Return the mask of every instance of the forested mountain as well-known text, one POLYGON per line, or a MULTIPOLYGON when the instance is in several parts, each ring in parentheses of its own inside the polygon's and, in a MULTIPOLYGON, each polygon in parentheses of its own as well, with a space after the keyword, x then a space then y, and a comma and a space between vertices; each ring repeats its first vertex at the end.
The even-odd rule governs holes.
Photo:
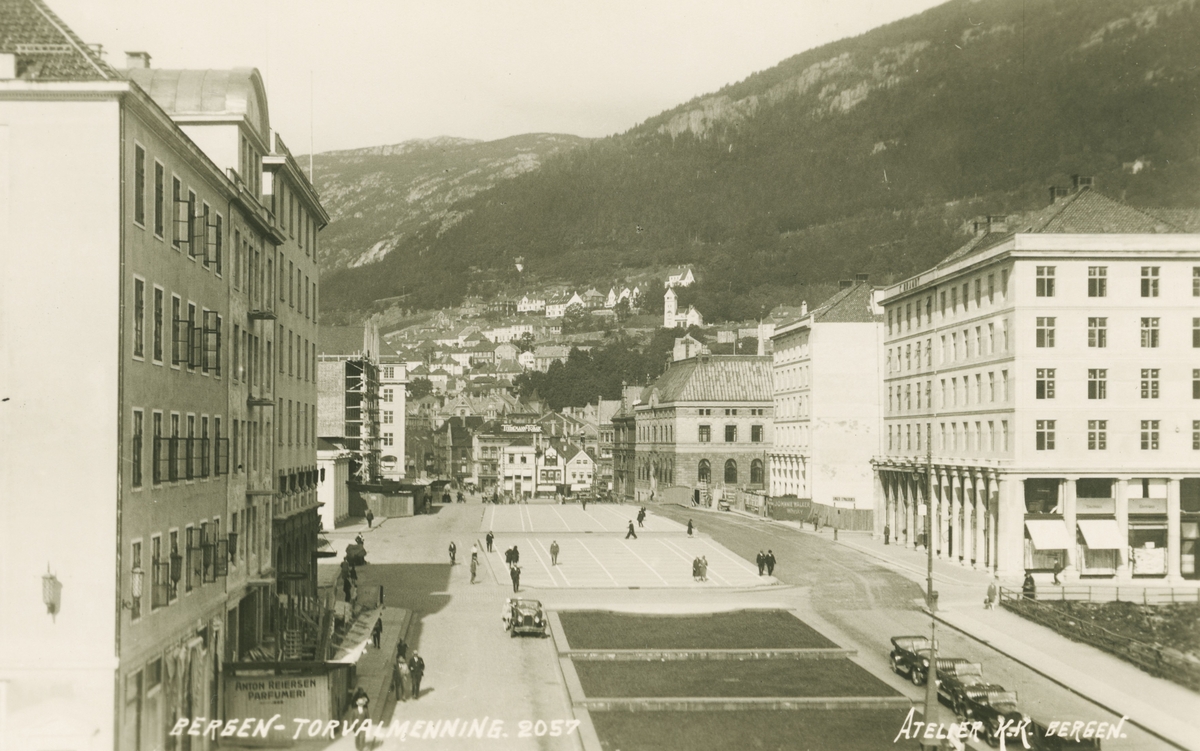
POLYGON ((1095 176, 1098 190, 1138 206, 1200 207, 1200 8, 1194 0, 955 0, 916 16, 797 55, 767 70, 659 115, 620 135, 594 141, 546 159, 541 167, 453 204, 461 219, 451 226, 427 226, 404 239, 382 262, 325 276, 323 300, 331 308, 357 308, 405 290, 415 306, 447 306, 469 290, 512 281, 514 257, 523 256, 527 273, 582 282, 666 264, 693 263, 701 282, 686 295, 710 319, 751 317, 779 301, 793 302, 813 286, 866 271, 877 282, 899 279, 934 263, 964 241, 968 219, 980 214, 1022 212, 1046 203, 1048 184, 1066 184, 1072 172, 1095 176))
POLYGON ((503 181, 537 169, 545 158, 583 143, 587 140, 570 135, 530 134, 488 142, 448 137, 410 141, 394 145, 324 153, 313 156, 316 184, 332 221, 322 233, 322 268, 329 270, 378 262, 403 241, 428 225, 435 236, 460 220, 464 214, 454 205, 503 181))

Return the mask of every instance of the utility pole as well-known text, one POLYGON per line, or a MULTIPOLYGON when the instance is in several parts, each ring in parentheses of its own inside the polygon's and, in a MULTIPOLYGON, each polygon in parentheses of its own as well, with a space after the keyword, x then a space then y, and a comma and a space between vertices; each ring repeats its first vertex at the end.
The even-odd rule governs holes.
POLYGON ((927 437, 926 476, 925 490, 927 506, 925 529, 925 538, 927 550, 927 584, 926 601, 930 616, 930 634, 929 669, 927 670, 924 714, 926 723, 933 722, 937 712, 937 655, 936 624, 937 594, 933 587, 933 558, 932 543, 933 491, 932 434, 927 437))

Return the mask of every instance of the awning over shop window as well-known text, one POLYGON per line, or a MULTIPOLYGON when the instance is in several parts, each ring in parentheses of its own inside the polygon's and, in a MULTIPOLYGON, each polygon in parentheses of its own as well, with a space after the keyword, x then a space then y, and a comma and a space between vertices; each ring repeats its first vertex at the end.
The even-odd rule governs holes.
POLYGON ((1065 521, 1057 519, 1025 520, 1025 526, 1033 542, 1034 547, 1039 550, 1064 550, 1072 547, 1073 542, 1066 525, 1065 521))
POLYGON ((1092 519, 1090 520, 1079 520, 1077 523, 1088 547, 1095 550, 1106 549, 1120 549, 1126 547, 1127 543, 1121 539, 1117 521, 1109 519, 1092 519))

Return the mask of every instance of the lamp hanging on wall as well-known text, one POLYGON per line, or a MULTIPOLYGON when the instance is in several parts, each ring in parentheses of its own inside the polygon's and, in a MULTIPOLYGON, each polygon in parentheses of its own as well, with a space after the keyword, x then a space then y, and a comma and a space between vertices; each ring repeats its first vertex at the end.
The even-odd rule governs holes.
POLYGON ((56 616, 60 609, 61 603, 62 584, 51 571, 48 562, 47 569, 47 573, 42 577, 43 585, 43 601, 47 608, 47 612, 52 615, 52 620, 56 620, 56 616))

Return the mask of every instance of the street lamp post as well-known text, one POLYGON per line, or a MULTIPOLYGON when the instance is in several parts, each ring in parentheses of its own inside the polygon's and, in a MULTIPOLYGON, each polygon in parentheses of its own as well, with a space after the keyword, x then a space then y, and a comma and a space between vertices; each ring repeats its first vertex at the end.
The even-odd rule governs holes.
POLYGON ((932 536, 933 496, 932 457, 932 434, 927 439, 927 447, 925 487, 927 510, 925 528, 925 538, 927 550, 927 585, 926 600, 930 615, 931 638, 930 642, 929 665, 926 676, 925 719, 927 723, 932 722, 937 710, 937 656, 936 625, 937 593, 933 587, 933 565, 932 536))

